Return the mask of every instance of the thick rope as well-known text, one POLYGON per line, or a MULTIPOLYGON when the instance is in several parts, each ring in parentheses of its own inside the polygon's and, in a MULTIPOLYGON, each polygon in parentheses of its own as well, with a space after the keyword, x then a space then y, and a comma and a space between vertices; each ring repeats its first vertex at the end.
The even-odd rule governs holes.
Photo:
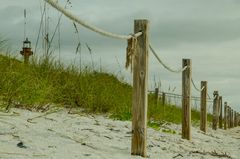
POLYGON ((191 82, 194 87, 196 91, 201 92, 202 92, 205 87, 203 87, 200 89, 197 88, 192 78, 191 77, 191 82))
POLYGON ((171 69, 171 68, 162 62, 162 61, 154 50, 150 44, 149 47, 151 51, 157 59, 161 65, 169 71, 175 73, 180 73, 184 71, 185 69, 186 71, 187 66, 185 66, 185 67, 178 70, 171 69))
MULTIPOLYGON (((45 0, 46 2, 56 9, 62 13, 67 17, 79 24, 91 30, 104 36, 105 36, 118 39, 128 39, 132 38, 132 35, 120 35, 108 32, 98 28, 80 19, 65 9, 57 3, 52 0, 45 0)), ((137 37, 143 34, 141 33, 143 32, 139 32, 134 35, 136 37, 137 37)))

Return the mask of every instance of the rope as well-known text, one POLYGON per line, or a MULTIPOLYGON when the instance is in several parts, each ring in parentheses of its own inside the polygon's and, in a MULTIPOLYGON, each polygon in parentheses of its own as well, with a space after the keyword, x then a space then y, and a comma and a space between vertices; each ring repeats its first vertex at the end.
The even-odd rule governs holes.
POLYGON ((207 93, 208 98, 211 99, 210 95, 207 93))
POLYGON ((132 38, 128 39, 128 43, 126 51, 126 62, 125 66, 126 70, 130 65, 131 71, 132 73, 133 67, 133 62, 134 64, 135 57, 137 53, 137 38, 133 36, 132 38))
MULTIPOLYGON (((51 5, 51 6, 59 11, 67 17, 79 24, 87 28, 88 29, 100 34, 104 36, 105 36, 118 39, 129 39, 133 37, 132 35, 120 35, 108 32, 94 26, 82 20, 75 16, 71 13, 66 10, 61 6, 57 3, 52 0, 45 0, 47 3, 51 5)), ((134 35, 136 37, 137 37, 143 34, 141 33, 143 32, 139 32, 134 35)))
POLYGON ((199 92, 202 92, 205 87, 203 87, 200 89, 197 88, 192 78, 191 77, 191 82, 195 89, 196 90, 199 92))
MULTIPOLYGON (((182 95, 173 93, 166 92, 159 92, 159 95, 163 95, 161 94, 165 93, 166 96, 171 97, 184 98, 182 95)), ((191 100, 195 100, 200 101, 201 99, 201 97, 191 96, 191 100)), ((210 100, 207 100, 207 102, 211 103, 214 102, 210 99, 212 98, 207 98, 210 100)), ((155 91, 147 91, 150 93, 155 93, 155 91)))
POLYGON ((154 50, 150 44, 149 47, 151 51, 157 59, 161 65, 169 71, 175 73, 180 73, 184 71, 185 69, 186 71, 187 66, 185 66, 185 67, 178 70, 171 69, 170 67, 163 63, 161 59, 159 57, 154 50))

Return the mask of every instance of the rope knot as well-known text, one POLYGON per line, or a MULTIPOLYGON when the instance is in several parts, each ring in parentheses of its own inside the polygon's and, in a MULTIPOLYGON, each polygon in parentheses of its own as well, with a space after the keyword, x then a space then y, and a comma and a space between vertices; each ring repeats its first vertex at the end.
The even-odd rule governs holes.
POLYGON ((134 60, 137 53, 137 37, 133 35, 132 36, 132 37, 128 39, 128 44, 126 50, 126 61, 125 68, 128 69, 129 65, 132 73, 134 62, 134 60))

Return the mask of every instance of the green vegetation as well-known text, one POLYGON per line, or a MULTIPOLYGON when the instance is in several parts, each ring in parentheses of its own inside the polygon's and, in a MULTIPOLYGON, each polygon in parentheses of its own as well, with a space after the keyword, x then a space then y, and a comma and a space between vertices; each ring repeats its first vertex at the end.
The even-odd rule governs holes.
MULTIPOLYGON (((0 101, 0 110, 8 110, 12 107, 21 107, 31 109, 38 108, 47 104, 52 103, 60 107, 75 108, 80 108, 89 113, 107 113, 111 114, 111 117, 122 120, 131 120, 131 109, 132 87, 128 84, 118 79, 112 74, 103 73, 94 71, 87 68, 81 71, 75 66, 64 67, 61 63, 55 61, 48 58, 42 58, 38 60, 32 60, 31 64, 27 65, 20 61, 10 57, 1 55, 0 58, 0 101)), ((181 123, 181 108, 171 105, 167 105, 163 106, 161 100, 156 103, 154 94, 149 94, 148 119, 149 117, 149 126, 156 128, 162 125, 160 121, 177 123, 181 123)), ((199 122, 199 112, 192 110, 192 120, 199 122)))
POLYGON ((85 111, 90 112, 102 112, 104 113, 109 112, 115 114, 115 113, 130 112, 129 105, 131 98, 131 87, 127 84, 118 80, 114 75, 92 71, 86 69, 80 72, 79 72, 77 68, 73 66, 66 68, 61 64, 52 60, 46 59, 35 60, 30 65, 26 65, 16 59, 0 56, 0 76, 2 77, 0 80, 0 92, 2 100, 7 103, 4 109, 8 109, 15 104, 28 108, 38 105, 44 105, 48 103, 54 103, 61 106, 74 107, 79 107, 84 108, 85 111))

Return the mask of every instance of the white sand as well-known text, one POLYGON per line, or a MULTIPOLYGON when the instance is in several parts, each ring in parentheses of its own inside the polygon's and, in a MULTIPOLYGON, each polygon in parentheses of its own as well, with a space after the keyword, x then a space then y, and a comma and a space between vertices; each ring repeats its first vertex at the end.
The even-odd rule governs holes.
MULTIPOLYGON (((130 155, 131 145, 131 122, 127 121, 123 122, 114 120, 98 115, 93 116, 87 115, 68 114, 66 110, 63 110, 58 112, 34 119, 29 122, 26 120, 43 114, 19 109, 11 110, 20 114, 12 117, 10 114, 4 113, 0 113, 0 159, 86 159, 139 159, 142 157, 135 157, 130 155), (23 142, 23 145, 27 148, 20 148, 16 145, 20 142, 23 142)), ((181 139, 181 126, 172 124, 164 127, 177 131, 177 134, 166 133, 148 128, 148 147, 147 149, 149 158, 158 159, 191 159, 220 158, 213 155, 216 154, 220 155, 225 153, 234 159, 240 159, 240 127, 225 131, 221 130, 213 131, 209 128, 207 134, 204 134, 196 128, 192 127, 192 140, 189 141, 181 139)))

